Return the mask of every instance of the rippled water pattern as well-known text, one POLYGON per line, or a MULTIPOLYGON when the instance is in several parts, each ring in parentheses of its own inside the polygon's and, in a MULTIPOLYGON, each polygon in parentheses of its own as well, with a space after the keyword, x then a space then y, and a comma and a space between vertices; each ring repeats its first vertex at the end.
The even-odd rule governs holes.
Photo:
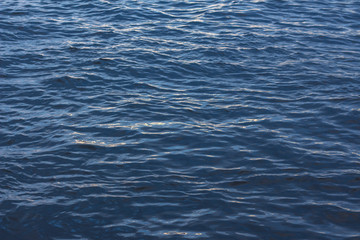
POLYGON ((143 239, 360 239, 360 2, 356 0, 256 0, 250 1, 206 0, 128 0, 1 0, 0 7, 0 240, 143 239))

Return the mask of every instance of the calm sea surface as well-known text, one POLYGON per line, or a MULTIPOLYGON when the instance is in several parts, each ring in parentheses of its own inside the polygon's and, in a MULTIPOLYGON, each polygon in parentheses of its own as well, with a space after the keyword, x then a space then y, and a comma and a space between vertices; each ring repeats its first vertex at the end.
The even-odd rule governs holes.
POLYGON ((360 239, 360 0, 181 0, 177 1, 163 0, 1 0, 0 5, 0 240, 59 240, 168 239, 231 240, 254 239, 360 239))

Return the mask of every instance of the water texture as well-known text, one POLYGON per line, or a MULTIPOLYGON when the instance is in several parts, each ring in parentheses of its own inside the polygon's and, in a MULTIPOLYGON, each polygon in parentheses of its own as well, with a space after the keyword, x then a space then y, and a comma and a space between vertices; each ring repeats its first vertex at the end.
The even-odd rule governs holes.
POLYGON ((356 0, 257 0, 250 1, 210 0, 128 0, 1 0, 0 7, 0 240, 138 239, 360 239, 360 2, 356 0))

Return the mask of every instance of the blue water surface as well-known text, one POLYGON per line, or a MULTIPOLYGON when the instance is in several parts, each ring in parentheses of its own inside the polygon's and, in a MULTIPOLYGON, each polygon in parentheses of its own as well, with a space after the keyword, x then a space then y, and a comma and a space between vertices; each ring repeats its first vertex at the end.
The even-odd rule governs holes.
POLYGON ((197 239, 226 240, 259 239, 360 239, 360 0, 129 0, 1 0, 0 7, 0 240, 139 239, 197 239))

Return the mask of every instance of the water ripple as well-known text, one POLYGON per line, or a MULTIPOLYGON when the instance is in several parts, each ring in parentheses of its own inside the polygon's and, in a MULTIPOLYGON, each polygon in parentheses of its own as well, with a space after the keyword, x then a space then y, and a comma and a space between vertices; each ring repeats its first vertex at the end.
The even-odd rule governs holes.
POLYGON ((360 6, 357 0, 297 1, 254 0, 250 1, 179 1, 137 0, 51 1, 47 0, 15 1, 3 0, 0 14, 0 238, 5 239, 209 239, 359 239, 360 127, 359 86, 360 68, 360 6))

